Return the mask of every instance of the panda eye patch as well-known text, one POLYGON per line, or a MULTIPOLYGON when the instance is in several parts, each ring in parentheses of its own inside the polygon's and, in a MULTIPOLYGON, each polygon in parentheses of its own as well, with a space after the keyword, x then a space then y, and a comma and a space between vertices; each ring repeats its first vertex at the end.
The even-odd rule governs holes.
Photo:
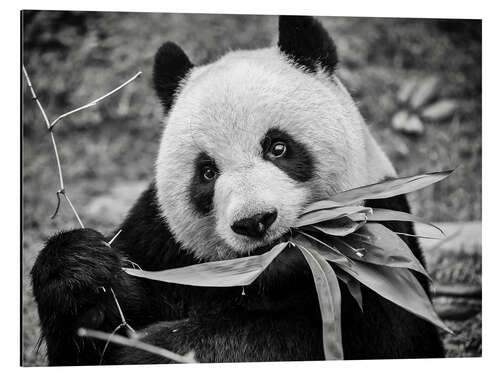
POLYGON ((261 140, 260 144, 262 149, 262 155, 263 159, 272 163, 284 172, 291 178, 300 182, 305 182, 312 178, 314 169, 315 161, 305 144, 302 143, 297 139, 293 137, 286 131, 276 128, 270 128, 261 140))
POLYGON ((220 173, 216 163, 214 159, 204 152, 200 152, 194 161, 193 172, 189 189, 190 200, 196 210, 202 214, 209 214, 213 207, 213 198, 216 178, 217 179, 220 173))

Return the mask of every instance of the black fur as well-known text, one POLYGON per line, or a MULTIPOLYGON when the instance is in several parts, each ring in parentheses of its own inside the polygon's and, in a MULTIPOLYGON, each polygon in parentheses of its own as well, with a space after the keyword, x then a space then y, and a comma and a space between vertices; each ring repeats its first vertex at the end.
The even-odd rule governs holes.
MULTIPOLYGON (((84 326, 109 332, 121 322, 113 299, 109 292, 111 286, 114 290, 129 322, 135 329, 144 329, 145 341, 182 353, 195 349, 198 360, 210 362, 229 361, 322 360, 321 317, 318 308, 314 283, 303 258, 293 249, 287 249, 255 283, 246 289, 246 296, 241 296, 241 288, 204 288, 167 284, 131 277, 120 270, 120 266, 130 266, 128 260, 138 263, 143 269, 154 270, 183 266, 196 263, 192 256, 180 249, 160 215, 153 184, 138 201, 121 227, 124 232, 114 241, 112 250, 104 244, 105 239, 98 233, 90 229, 69 231, 52 237, 39 255, 32 272, 34 293, 38 306, 43 335, 47 343, 50 365, 98 364, 103 346, 102 342, 78 338, 75 334, 77 327, 84 326), (106 294, 100 290, 101 285, 107 289, 106 294)), ((364 312, 362 313, 341 282, 343 342, 346 359, 385 358, 441 357, 443 352, 436 328, 363 287, 364 312)), ((104 363, 166 363, 166 359, 137 350, 110 344, 104 356, 104 363)), ((408 208, 405 196, 395 198, 368 202, 372 206, 404 210, 408 208)), ((388 223, 397 231, 413 233, 411 225, 403 223, 388 223)), ((423 260, 417 241, 405 237, 418 259, 423 260)))
POLYGON ((97 328, 107 331, 113 330, 120 320, 118 312, 109 294, 111 286, 118 295, 127 295, 124 304, 129 312, 139 316, 137 303, 150 303, 144 298, 146 290, 141 287, 140 281, 126 277, 121 269, 123 258, 121 252, 106 245, 106 239, 99 233, 91 229, 69 231, 58 234, 49 239, 38 257, 32 270, 32 281, 33 291, 38 308, 43 337, 47 343, 49 363, 58 365, 95 364, 97 355, 102 348, 102 343, 84 341, 74 334, 79 327, 97 328))
POLYGON ((278 129, 274 128, 269 130, 261 142, 264 160, 265 159, 270 161, 286 173, 291 178, 300 182, 306 182, 312 178, 314 171, 314 158, 304 145, 291 137, 288 133, 278 129), (284 156, 276 159, 268 158, 268 151, 272 144, 277 141, 281 141, 285 143, 286 147, 286 152, 284 156))
POLYGON ((153 74, 153 84, 158 97, 161 101, 163 105, 165 113, 169 111, 172 105, 181 82, 186 76, 193 66, 189 59, 181 48, 173 42, 165 42, 160 48, 156 54, 154 63, 153 74))
POLYGON ((330 74, 334 72, 338 62, 337 50, 335 45, 328 33, 323 27, 319 21, 309 16, 279 16, 279 38, 278 45, 281 51, 287 55, 290 59, 310 72, 316 72, 318 64, 330 74))
POLYGON ((200 152, 196 159, 193 167, 194 171, 189 190, 191 203, 192 203, 196 210, 202 214, 207 214, 212 210, 213 202, 213 197, 216 178, 211 181, 204 181, 202 176, 203 172, 203 167, 210 167, 215 171, 217 171, 217 167, 214 160, 204 152, 200 152))

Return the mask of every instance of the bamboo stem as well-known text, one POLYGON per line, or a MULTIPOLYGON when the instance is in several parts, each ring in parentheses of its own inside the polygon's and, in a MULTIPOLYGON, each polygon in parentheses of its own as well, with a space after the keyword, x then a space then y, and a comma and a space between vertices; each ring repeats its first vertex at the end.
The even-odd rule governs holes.
POLYGON ((185 355, 180 355, 166 349, 142 342, 137 339, 132 339, 119 335, 113 335, 111 336, 107 333, 90 329, 80 328, 78 331, 78 335, 82 337, 89 337, 111 342, 117 344, 131 347, 146 351, 153 354, 181 363, 197 363, 194 357, 193 351, 185 355))

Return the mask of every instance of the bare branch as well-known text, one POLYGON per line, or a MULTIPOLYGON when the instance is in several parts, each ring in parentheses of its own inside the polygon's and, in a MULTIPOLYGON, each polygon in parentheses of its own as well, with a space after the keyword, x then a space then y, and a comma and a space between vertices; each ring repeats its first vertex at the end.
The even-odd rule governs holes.
POLYGON ((140 71, 135 75, 125 82, 111 91, 100 97, 82 106, 72 110, 57 117, 49 126, 49 128, 53 128, 60 120, 70 115, 90 107, 97 105, 101 101, 109 96, 113 94, 132 82, 134 80, 139 77, 143 73, 140 71))
POLYGON ((74 214, 80 225, 82 229, 85 228, 82 221, 79 216, 69 197, 65 191, 63 190, 61 194, 62 194, 70 206, 74 214))
POLYGON ((136 333, 135 331, 127 322, 124 315, 113 288, 110 288, 112 294, 119 313, 121 320, 121 325, 122 325, 128 328, 131 332, 135 334, 136 333))
POLYGON ((58 201, 54 214, 51 216, 52 220, 57 214, 59 210, 60 206, 60 195, 63 195, 66 200, 69 204, 79 223, 82 228, 85 228, 77 212, 65 190, 64 181, 63 177, 61 164, 58 151, 53 132, 51 131, 51 127, 50 122, 43 107, 36 94, 28 74, 23 64, 23 72, 32 95, 32 97, 36 102, 41 112, 50 134, 57 165, 59 180, 60 189, 56 192, 58 201))
POLYGON ((22 69, 27 82, 27 84, 30 89, 32 95, 32 99, 35 100, 39 108, 46 123, 47 128, 51 129, 50 128, 50 121, 49 121, 44 109, 39 100, 35 92, 30 79, 24 65, 23 65, 22 69))
POLYGON ((49 131, 51 139, 53 146, 54 152, 56 159, 58 170, 60 185, 60 189, 63 193, 64 191, 64 182, 62 173, 62 169, 58 152, 58 149, 55 140, 53 132, 52 132, 49 127, 49 131))
POLYGON ((119 335, 111 335, 108 333, 90 329, 80 328, 78 331, 78 335, 82 337, 88 337, 111 342, 117 344, 135 348, 166 358, 179 363, 197 363, 194 357, 194 353, 190 352, 185 355, 180 355, 163 348, 158 347, 138 340, 129 338, 119 335))
POLYGON ((41 112, 50 134, 56 160, 58 171, 60 190, 56 193, 58 201, 56 208, 51 218, 55 218, 60 208, 60 196, 63 195, 73 212, 81 227, 84 228, 83 223, 71 201, 65 189, 61 164, 57 146, 53 132, 54 125, 62 119, 70 115, 95 105, 102 100, 116 92, 130 83, 142 74, 140 71, 124 83, 102 96, 85 105, 70 111, 59 116, 51 123, 42 105, 37 96, 28 74, 23 64, 22 69, 32 96, 32 99, 35 100, 41 112))

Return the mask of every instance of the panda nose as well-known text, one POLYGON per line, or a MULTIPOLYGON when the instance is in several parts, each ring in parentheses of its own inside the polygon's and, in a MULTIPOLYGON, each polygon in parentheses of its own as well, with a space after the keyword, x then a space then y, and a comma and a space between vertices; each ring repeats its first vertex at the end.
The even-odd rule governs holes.
POLYGON ((249 237, 255 238, 259 238, 263 237, 269 227, 273 224, 277 217, 277 211, 273 210, 268 212, 257 214, 251 217, 241 219, 235 222, 230 226, 235 233, 249 237))

